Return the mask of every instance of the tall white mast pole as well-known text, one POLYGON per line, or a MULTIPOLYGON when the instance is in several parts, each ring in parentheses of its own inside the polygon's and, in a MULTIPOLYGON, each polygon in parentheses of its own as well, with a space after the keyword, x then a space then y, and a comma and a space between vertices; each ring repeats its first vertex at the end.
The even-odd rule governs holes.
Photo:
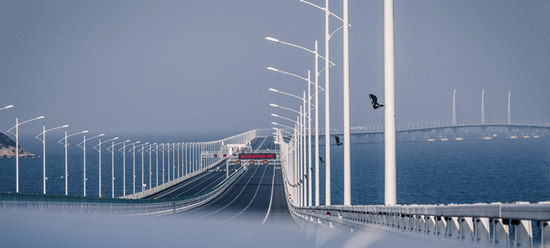
POLYGON ((395 106, 394 57, 394 26, 393 22, 394 16, 393 0, 384 0, 384 36, 385 44, 384 48, 385 74, 385 201, 384 199, 385 205, 396 205, 396 141, 395 118, 395 106))
POLYGON ((349 93, 350 89, 349 60, 349 25, 348 0, 343 0, 343 74, 343 107, 344 117, 343 121, 344 129, 343 131, 344 141, 343 153, 344 157, 344 205, 347 206, 351 205, 351 157, 350 148, 351 144, 350 133, 350 97, 349 93))
POLYGON ((330 132, 331 134, 330 127, 330 65, 329 63, 330 59, 329 42, 330 38, 329 21, 330 16, 329 5, 329 0, 325 0, 325 162, 325 205, 330 207, 331 203, 331 152, 330 139, 331 141, 330 132))

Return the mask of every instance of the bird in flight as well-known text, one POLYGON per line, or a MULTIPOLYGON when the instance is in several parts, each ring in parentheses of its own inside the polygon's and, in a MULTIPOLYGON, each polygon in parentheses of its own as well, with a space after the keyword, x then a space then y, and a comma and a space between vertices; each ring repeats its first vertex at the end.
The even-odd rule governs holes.
POLYGON ((325 163, 325 162, 321 156, 319 156, 320 163, 325 163))
POLYGON ((344 144, 340 142, 340 138, 337 136, 335 136, 335 139, 337 146, 343 145, 344 144))
POLYGON ((377 109, 381 107, 385 107, 384 106, 383 104, 379 104, 378 101, 377 97, 373 94, 369 94, 369 97, 371 101, 373 108, 373 109, 377 109))

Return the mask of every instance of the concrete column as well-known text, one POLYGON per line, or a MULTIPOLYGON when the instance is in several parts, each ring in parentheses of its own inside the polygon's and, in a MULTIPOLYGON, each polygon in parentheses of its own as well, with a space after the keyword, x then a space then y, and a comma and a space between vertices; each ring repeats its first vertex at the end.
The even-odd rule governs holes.
POLYGON ((474 231, 475 229, 474 240, 478 243, 488 245, 490 240, 490 235, 489 237, 490 232, 489 227, 489 219, 487 218, 475 218, 474 221, 474 231))
POLYGON ((437 218, 436 216, 436 230, 435 234, 438 238, 442 238, 445 237, 446 231, 447 222, 446 221, 444 217, 442 217, 438 216, 437 218))
POLYGON ((429 235, 434 235, 434 234, 436 230, 436 225, 434 216, 426 216, 425 219, 426 222, 425 227, 425 233, 429 235))
POLYGON ((446 237, 450 239, 457 239, 457 238, 459 235, 459 226, 458 217, 446 217, 447 224, 446 237))
POLYGON ((541 246, 544 247, 550 247, 550 221, 543 221, 539 222, 539 228, 541 231, 541 246))
POLYGON ((473 241, 474 236, 473 227, 473 219, 470 217, 463 217, 459 219, 459 239, 467 241, 473 241))
POLYGON ((531 221, 527 220, 512 220, 512 225, 514 225, 514 237, 515 235, 514 243, 514 247, 532 247, 532 239, 533 235, 532 230, 531 221))
POLYGON ((509 231, 508 220, 503 220, 499 218, 494 218, 492 221, 493 239, 493 243, 495 247, 508 247, 509 237, 509 231))

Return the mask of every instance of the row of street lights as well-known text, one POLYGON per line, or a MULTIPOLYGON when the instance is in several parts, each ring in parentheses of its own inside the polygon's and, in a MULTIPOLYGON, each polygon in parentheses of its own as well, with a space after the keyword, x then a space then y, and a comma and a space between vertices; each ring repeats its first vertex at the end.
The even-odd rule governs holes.
MULTIPOLYGON (((266 40, 300 49, 314 55, 315 67, 313 82, 309 70, 307 78, 271 67, 267 67, 268 70, 280 73, 304 80, 307 84, 307 96, 300 97, 292 94, 271 88, 270 91, 293 97, 303 101, 302 105, 298 111, 272 103, 270 106, 292 111, 298 114, 297 121, 271 113, 271 116, 295 123, 295 128, 272 122, 272 124, 286 128, 295 132, 285 131, 286 135, 290 135, 291 139, 286 147, 290 155, 287 161, 295 160, 290 165, 295 168, 286 168, 288 173, 296 173, 287 177, 294 179, 293 183, 287 182, 293 187, 299 187, 298 193, 298 206, 312 206, 312 179, 308 175, 315 171, 315 206, 320 206, 319 187, 319 141, 318 96, 320 90, 325 92, 325 205, 331 205, 331 171, 330 132, 330 66, 335 65, 330 60, 330 41, 337 31, 343 30, 343 134, 344 142, 343 146, 344 194, 343 204, 347 206, 351 205, 351 170, 350 137, 349 50, 349 27, 348 0, 343 0, 343 14, 342 18, 329 11, 329 0, 325 0, 325 8, 304 0, 300 1, 325 12, 325 57, 321 56, 318 51, 318 44, 316 40, 314 50, 267 36, 266 40), (311 112, 312 106, 315 110, 315 170, 312 167, 311 112), (341 26, 331 32, 329 23, 331 16, 342 22, 341 26), (318 79, 323 70, 325 74, 325 84, 323 89, 318 84, 318 79), (325 65, 324 69, 319 70, 318 65, 319 58, 324 59, 325 65), (311 94, 310 85, 314 85, 315 93, 311 94), (311 104, 311 97, 315 96, 315 104, 311 104), (304 180, 309 180, 306 187, 304 180)), ((385 113, 385 205, 396 205, 395 160, 395 124, 394 93, 393 0, 384 0, 385 68, 385 98, 386 102, 385 113)), ((284 129, 274 128, 280 132, 284 129)), ((282 139, 276 142, 284 142, 282 139)))
MULTIPOLYGON (((136 141, 131 143, 129 139, 121 142, 115 143, 120 137, 116 137, 104 140, 100 139, 106 134, 101 134, 87 138, 86 134, 90 131, 85 130, 70 134, 66 131, 58 143, 64 146, 64 152, 65 158, 64 165, 65 195, 68 195, 68 147, 69 145, 68 138, 74 136, 83 134, 83 138, 81 142, 76 145, 83 149, 83 196, 87 196, 87 192, 86 143, 93 139, 98 139, 98 143, 93 148, 98 151, 98 196, 103 198, 102 191, 102 145, 111 143, 107 149, 111 154, 111 197, 115 198, 115 147, 119 145, 123 145, 119 150, 123 155, 123 196, 126 196, 126 150, 132 153, 133 161, 132 176, 133 186, 132 193, 136 193, 136 152, 141 154, 141 180, 142 184, 141 191, 146 190, 144 165, 145 161, 145 153, 149 154, 149 181, 148 188, 152 189, 152 158, 153 150, 155 153, 156 173, 156 181, 155 186, 161 185, 159 182, 159 152, 162 152, 162 184, 170 182, 198 171, 213 163, 217 162, 218 158, 203 156, 203 152, 217 150, 221 149, 222 141, 202 142, 155 143, 136 141), (167 161, 168 169, 165 169, 165 158, 167 161), (164 177, 167 171, 167 179, 164 177)), ((44 116, 41 116, 20 122, 16 117, 16 124, 7 131, 15 136, 16 144, 15 154, 16 166, 16 193, 20 193, 19 180, 19 126, 37 120, 45 118, 44 116)), ((47 180, 46 167, 46 133, 52 131, 70 127, 66 124, 64 125, 47 129, 43 125, 42 132, 34 137, 42 142, 43 177, 42 180, 43 188, 42 193, 46 194, 46 184, 47 180)), ((13 104, 0 108, 0 111, 14 107, 13 104)))

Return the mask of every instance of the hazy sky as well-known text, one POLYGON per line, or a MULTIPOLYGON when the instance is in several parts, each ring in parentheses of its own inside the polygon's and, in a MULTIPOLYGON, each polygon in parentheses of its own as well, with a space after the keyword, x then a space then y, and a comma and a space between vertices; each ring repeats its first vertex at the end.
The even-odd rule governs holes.
MULTIPOLYGON (((26 119, 45 114, 46 120, 24 129, 38 132, 38 125, 52 126, 67 123, 74 129, 88 129, 99 132, 234 132, 270 126, 272 112, 291 117, 292 113, 268 107, 271 102, 297 109, 300 103, 284 96, 266 91, 271 87, 298 94, 305 89, 305 82, 264 69, 269 66, 306 76, 308 69, 313 69, 313 57, 299 50, 266 41, 265 35, 312 48, 315 38, 319 40, 320 51, 324 53, 324 16, 322 12, 296 0, 106 1, 12 1, 0 0, 0 106, 15 104, 15 109, 0 112, 0 128, 2 132, 13 125, 15 117, 26 119)), ((430 0, 395 0, 396 77, 397 119, 400 123, 430 120, 449 120, 451 116, 451 97, 453 88, 457 89, 458 119, 479 119, 481 90, 486 89, 487 119, 505 119, 507 91, 512 90, 513 119, 550 121, 550 0, 458 0, 452 1, 430 0)), ((351 104, 351 125, 375 125, 383 123, 383 111, 372 111, 367 95, 375 92, 383 103, 383 0, 350 0, 351 104)), ((342 42, 342 33, 338 32, 331 43, 331 58, 337 65, 331 69, 331 94, 333 126, 342 124, 342 42)), ((342 1, 331 1, 331 9, 340 16, 342 1)), ((338 20, 332 19, 332 30, 342 25, 338 20)), ((320 5, 325 5, 323 0, 311 0, 320 5)))

